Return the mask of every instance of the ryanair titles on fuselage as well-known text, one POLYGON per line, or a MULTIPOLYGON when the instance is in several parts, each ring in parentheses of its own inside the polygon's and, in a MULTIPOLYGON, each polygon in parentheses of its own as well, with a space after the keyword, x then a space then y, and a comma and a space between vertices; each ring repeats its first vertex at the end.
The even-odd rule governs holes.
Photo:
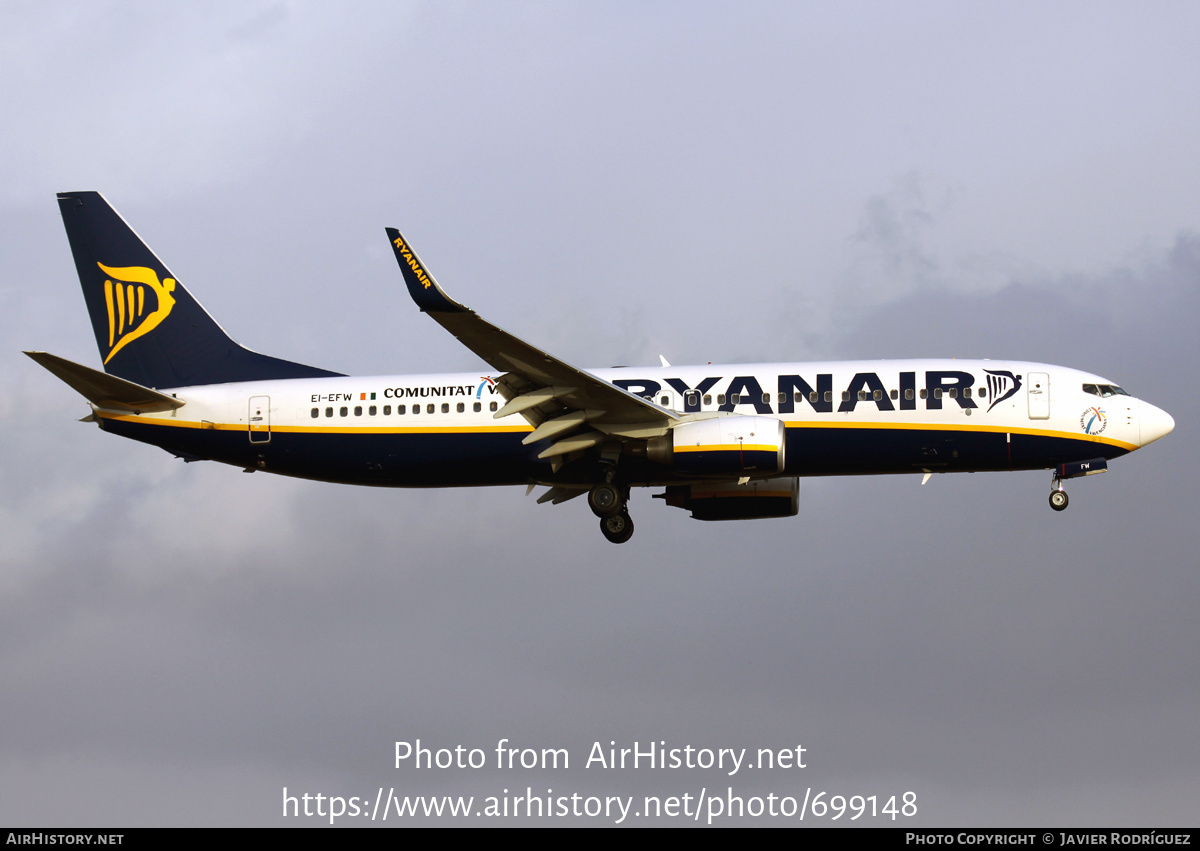
MULTIPOLYGON (((798 374, 778 374, 772 387, 755 375, 705 377, 693 386, 682 378, 613 378, 614 385, 652 401, 665 389, 679 394, 679 409, 686 413, 714 409, 712 402, 715 393, 717 411, 732 412, 741 406, 752 406, 756 414, 790 414, 805 404, 817 413, 853 412, 859 404, 874 404, 879 411, 940 410, 946 401, 953 401, 959 408, 970 410, 986 404, 988 410, 1017 393, 1023 386, 1023 377, 1006 370, 985 370, 986 378, 978 379, 972 373, 961 370, 899 371, 889 385, 875 372, 857 372, 838 393, 834 393, 834 373, 823 372, 807 378, 798 374)), ((381 391, 311 394, 311 403, 364 400, 488 396, 499 395, 494 380, 486 377, 478 384, 431 384, 387 387, 381 391)))
MULTIPOLYGON (((918 371, 902 371, 897 374, 898 381, 889 388, 876 372, 857 372, 836 398, 833 391, 834 374, 818 373, 813 382, 797 374, 779 374, 775 386, 767 392, 757 376, 736 376, 719 392, 717 410, 732 413, 738 405, 752 405, 756 414, 793 413, 798 402, 808 404, 815 412, 853 412, 860 403, 874 404, 879 411, 917 410, 919 400, 925 409, 942 410, 944 398, 955 401, 962 409, 974 409, 979 407, 973 397, 986 400, 991 387, 990 408, 1015 394, 1022 387, 1022 377, 1005 370, 985 370, 990 377, 988 386, 975 389, 976 379, 971 373, 960 370, 925 370, 922 384, 918 386, 918 371)), ((680 378, 664 378, 663 382, 647 379, 614 379, 613 383, 636 395, 652 398, 663 389, 664 384, 682 396, 684 413, 702 409, 702 396, 712 393, 722 380, 722 375, 705 378, 692 387, 680 378)))

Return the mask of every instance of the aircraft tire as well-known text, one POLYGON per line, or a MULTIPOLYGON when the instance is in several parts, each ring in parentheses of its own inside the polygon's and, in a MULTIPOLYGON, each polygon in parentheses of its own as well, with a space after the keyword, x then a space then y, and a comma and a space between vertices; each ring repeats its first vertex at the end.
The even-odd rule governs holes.
POLYGON ((600 523, 601 530, 607 540, 613 543, 624 543, 632 537, 634 530, 634 524, 627 511, 622 511, 616 514, 601 518, 600 523))
POLYGON ((607 483, 594 485, 588 495, 588 505, 597 517, 606 518, 624 512, 625 504, 620 492, 615 485, 607 483))
POLYGON ((1061 490, 1056 490, 1051 492, 1049 499, 1050 506, 1056 511, 1062 511, 1066 509, 1069 503, 1069 499, 1067 493, 1061 490))

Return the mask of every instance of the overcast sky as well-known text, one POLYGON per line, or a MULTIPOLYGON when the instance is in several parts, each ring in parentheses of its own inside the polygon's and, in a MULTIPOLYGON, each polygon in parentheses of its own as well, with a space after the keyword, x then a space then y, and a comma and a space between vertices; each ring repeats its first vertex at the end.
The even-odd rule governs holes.
POLYGON ((496 794, 673 795, 733 787, 735 795, 917 795, 917 826, 1196 825, 1200 756, 1197 395, 1185 389, 1200 360, 1200 8, 1190 3, 194 3, 0 5, 0 264, 4 448, 0 452, 0 823, 71 826, 317 824, 281 817, 282 794, 496 794), (192 464, 77 422, 87 405, 19 351, 33 348, 100 365, 53 193, 100 190, 235 338, 259 351, 351 374, 478 370, 484 365, 408 301, 382 228, 399 226, 449 293, 529 341, 581 366, 892 357, 991 357, 1053 362, 1102 374, 1176 417, 1173 435, 1070 487, 1070 510, 1050 511, 1048 472, 802 480, 798 518, 702 524, 638 491, 630 502, 638 534, 621 548, 605 542, 583 502, 540 506, 520 488, 386 491, 288 480, 207 463, 192 464), (806 769, 623 771, 584 767, 593 742, 705 748, 805 748, 806 769), (486 769, 394 769, 394 742, 420 739, 425 746, 483 748, 486 769), (521 747, 568 749, 569 769, 496 771, 493 748, 502 737, 521 747))

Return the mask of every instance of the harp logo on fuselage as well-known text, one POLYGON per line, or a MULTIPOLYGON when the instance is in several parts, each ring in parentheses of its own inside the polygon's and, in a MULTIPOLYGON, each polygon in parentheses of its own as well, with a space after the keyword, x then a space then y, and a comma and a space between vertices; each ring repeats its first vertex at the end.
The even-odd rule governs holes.
POLYGON ((153 330, 169 315, 175 304, 175 299, 172 294, 176 281, 169 277, 160 282, 156 271, 146 267, 109 267, 97 262, 100 269, 108 276, 104 283, 104 294, 108 323, 108 341, 109 351, 103 363, 108 363, 114 355, 129 343, 153 330))

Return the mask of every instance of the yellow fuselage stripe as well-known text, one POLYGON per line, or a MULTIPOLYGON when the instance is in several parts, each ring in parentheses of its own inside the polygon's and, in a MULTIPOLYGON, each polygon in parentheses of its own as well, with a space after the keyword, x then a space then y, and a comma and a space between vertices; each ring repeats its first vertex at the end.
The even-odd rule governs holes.
MULTIPOLYGON (((962 424, 810 421, 784 421, 788 429, 847 429, 868 430, 953 431, 1010 434, 1051 437, 1104 444, 1130 451, 1137 449, 1138 445, 1108 437, 1015 426, 962 424)), ((528 425, 428 426, 382 426, 288 426, 270 425, 269 431, 283 433, 345 434, 529 433, 534 429, 528 425)), ((168 427, 232 431, 246 431, 249 427, 243 423, 220 423, 171 419, 97 411, 96 416, 108 419, 168 427)), ((778 447, 767 445, 741 445, 675 446, 675 452, 728 451, 776 451, 778 447)))
POLYGON ((778 451, 778 446, 770 445, 747 444, 743 445, 735 444, 723 444, 721 445, 676 445, 673 450, 678 453, 721 451, 765 451, 774 452, 778 451))
MULTIPOLYGON (((419 427, 375 427, 371 426, 351 427, 293 426, 266 425, 254 425, 255 430, 270 431, 274 433, 367 434, 444 433, 496 433, 531 432, 533 427, 527 425, 517 426, 441 426, 419 427)), ((119 414, 97 411, 96 416, 108 419, 169 427, 229 431, 246 431, 249 427, 243 423, 219 423, 203 421, 189 421, 133 415, 119 414)))
POLYGON ((955 431, 1006 434, 1017 434, 1034 436, 1051 437, 1100 443, 1110 445, 1131 451, 1137 449, 1138 445, 1108 437, 1025 427, 996 425, 913 423, 801 421, 785 421, 785 427, 795 429, 855 429, 880 430, 955 431))

